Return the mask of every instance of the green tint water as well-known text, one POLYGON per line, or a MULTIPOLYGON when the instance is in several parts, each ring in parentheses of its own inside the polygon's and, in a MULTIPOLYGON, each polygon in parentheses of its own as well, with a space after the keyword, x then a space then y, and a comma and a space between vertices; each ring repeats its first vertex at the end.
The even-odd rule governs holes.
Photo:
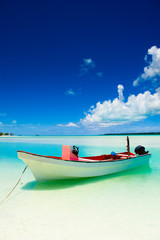
MULTIPOLYGON (((8 212, 9 220, 14 220, 18 213, 18 219, 23 220, 28 232, 27 238, 31 238, 31 232, 41 231, 52 232, 52 229, 59 231, 56 239, 106 239, 106 238, 115 240, 124 239, 160 239, 160 226, 159 222, 160 204, 160 136, 131 136, 130 141, 132 153, 137 145, 143 145, 152 155, 149 165, 145 165, 141 167, 119 173, 101 177, 72 180, 58 180, 49 182, 37 183, 29 169, 26 172, 19 186, 6 203, 9 210, 15 207, 16 211, 11 217, 8 212), (35 229, 31 229, 31 225, 27 225, 28 223, 27 216, 33 225, 37 218, 45 218, 47 226, 46 229, 38 230, 40 225, 35 225, 35 229), (50 218, 56 219, 55 229, 50 222, 50 218), (65 233, 65 236, 61 230, 62 225, 65 233), (23 217, 20 215, 23 210, 23 217)), ((0 199, 2 199, 11 189, 18 179, 25 165, 21 160, 17 158, 17 150, 22 150, 39 154, 48 155, 61 156, 62 144, 75 145, 80 146, 80 156, 90 156, 110 153, 111 151, 120 152, 126 150, 126 136, 63 136, 38 137, 16 137, 0 138, 0 199)), ((5 217, 6 212, 3 209, 5 217)))
MULTIPOLYGON (((0 157, 1 171, 7 174, 12 171, 10 178, 7 180, 12 182, 12 177, 13 173, 18 171, 22 169, 25 165, 17 156, 17 150, 21 150, 44 155, 57 156, 61 156, 62 144, 76 145, 80 147, 80 156, 88 156, 104 154, 110 153, 112 151, 119 152, 126 151, 126 136, 53 136, 49 136, 42 137, 38 136, 34 137, 16 137, 0 138, 0 157)), ((130 136, 131 151, 134 152, 134 148, 139 144, 143 145, 152 153, 152 157, 149 164, 142 167, 108 176, 101 177, 92 179, 88 179, 55 181, 52 183, 35 184, 37 185, 36 189, 45 188, 54 188, 58 188, 58 186, 61 188, 78 184, 79 185, 84 185, 84 188, 87 188, 87 183, 92 182, 97 182, 100 186, 101 182, 110 180, 110 181, 114 182, 117 177, 121 177, 121 182, 122 180, 126 181, 134 178, 134 183, 138 181, 142 181, 141 184, 143 184, 143 179, 152 184, 155 180, 155 185, 159 183, 160 178, 160 136, 130 136)), ((28 187, 23 187, 24 190, 28 187)), ((28 179, 29 183, 30 179, 28 179)))

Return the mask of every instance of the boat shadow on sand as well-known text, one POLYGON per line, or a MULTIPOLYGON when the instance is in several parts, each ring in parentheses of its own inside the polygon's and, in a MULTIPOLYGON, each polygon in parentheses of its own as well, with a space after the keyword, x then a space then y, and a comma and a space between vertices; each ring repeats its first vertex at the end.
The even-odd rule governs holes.
POLYGON ((126 176, 126 179, 131 178, 135 177, 140 179, 141 177, 144 181, 144 176, 148 177, 148 174, 151 174, 152 170, 149 164, 144 166, 143 166, 125 171, 108 175, 95 177, 87 178, 69 179, 61 180, 57 180, 41 182, 33 181, 25 184, 22 188, 24 190, 40 190, 38 191, 47 190, 58 190, 68 188, 75 187, 78 185, 89 184, 94 183, 98 181, 104 181, 108 179, 112 179, 120 177, 123 177, 123 180, 126 176))

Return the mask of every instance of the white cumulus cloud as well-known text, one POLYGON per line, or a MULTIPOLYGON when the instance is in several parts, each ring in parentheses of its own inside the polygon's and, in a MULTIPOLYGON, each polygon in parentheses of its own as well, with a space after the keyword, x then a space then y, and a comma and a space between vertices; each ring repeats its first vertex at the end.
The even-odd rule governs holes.
POLYGON ((67 124, 57 124, 57 126, 64 127, 79 127, 77 124, 70 122, 67 124))
POLYGON ((94 61, 90 58, 88 59, 83 59, 83 63, 84 61, 83 65, 88 66, 94 68, 95 66, 95 65, 94 61))
POLYGON ((15 120, 13 120, 12 123, 15 124, 18 122, 15 120))
POLYGON ((97 72, 96 75, 101 78, 102 76, 103 78, 103 73, 101 72, 97 72))
POLYGON ((74 96, 76 94, 74 90, 70 88, 66 90, 65 95, 69 95, 74 96))
POLYGON ((122 84, 121 86, 120 83, 117 88, 118 88, 119 98, 120 101, 123 101, 124 99, 123 92, 124 88, 122 84))
POLYGON ((83 62, 80 66, 80 73, 83 74, 87 73, 89 70, 95 68, 95 62, 90 58, 86 59, 83 59, 83 62))
POLYGON ((133 86, 138 86, 141 82, 148 81, 152 81, 154 83, 156 80, 157 82, 157 77, 160 77, 160 48, 155 47, 157 46, 152 46, 148 51, 147 55, 145 57, 145 61, 147 62, 149 56, 151 56, 151 61, 149 61, 148 66, 144 67, 144 72, 133 82, 133 86))
POLYGON ((105 127, 117 125, 122 125, 127 123, 136 122, 144 119, 148 117, 148 116, 159 115, 160 113, 160 92, 158 88, 157 92, 153 94, 149 91, 144 92, 137 95, 130 95, 128 98, 126 102, 122 101, 124 99, 123 94, 123 89, 124 89, 122 85, 119 85, 118 90, 119 94, 119 98, 115 98, 113 101, 109 100, 107 100, 102 103, 98 102, 95 107, 92 106, 87 113, 85 118, 80 120, 80 122, 84 125, 86 125, 92 127, 94 126, 105 127))

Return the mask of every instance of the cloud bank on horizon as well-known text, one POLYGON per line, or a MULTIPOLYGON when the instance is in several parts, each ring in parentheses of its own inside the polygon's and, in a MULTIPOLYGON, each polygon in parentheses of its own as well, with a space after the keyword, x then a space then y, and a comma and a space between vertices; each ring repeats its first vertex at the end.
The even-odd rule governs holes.
POLYGON ((80 127, 78 125, 72 122, 67 123, 69 124, 57 124, 57 126, 62 127, 80 127))
POLYGON ((157 89, 156 93, 152 94, 151 93, 150 91, 146 91, 143 93, 138 94, 137 96, 133 95, 129 96, 126 102, 124 102, 123 91, 124 87, 122 85, 118 85, 118 88, 119 98, 115 98, 113 101, 109 100, 107 100, 102 103, 98 102, 95 107, 91 105, 91 107, 85 117, 85 118, 80 120, 81 124, 91 128, 96 126, 99 127, 106 127, 125 124, 135 122, 146 119, 150 114, 150 116, 159 115, 160 113, 160 89, 157 89))
MULTIPOLYGON (((146 119, 149 116, 160 115, 160 87, 156 89, 156 92, 152 95, 150 91, 146 91, 143 93, 139 93, 137 96, 133 95, 129 96, 126 102, 124 102, 124 97, 123 93, 124 87, 123 85, 119 84, 117 88, 118 88, 119 97, 112 100, 107 100, 102 103, 98 102, 96 105, 96 107, 92 106, 90 108, 84 119, 81 119, 80 122, 83 125, 93 127, 97 126, 98 127, 106 127, 118 125, 121 125, 146 119)), ((137 86, 141 83, 148 81, 154 84, 156 81, 157 85, 159 84, 158 79, 160 76, 160 48, 156 47, 157 46, 152 46, 148 51, 147 55, 145 57, 145 61, 148 62, 148 66, 144 67, 144 72, 133 82, 133 86, 137 86), (148 61, 149 56, 151 56, 151 61, 148 61)))
MULTIPOLYGON (((86 113, 84 118, 80 119, 80 121, 76 123, 71 122, 64 124, 57 124, 56 127, 67 128, 85 128, 92 129, 93 131, 99 128, 107 128, 113 126, 123 125, 141 121, 148 118, 150 116, 160 115, 160 87, 156 87, 156 91, 152 94, 150 91, 146 91, 137 95, 132 94, 125 100, 123 92, 124 92, 124 86, 120 84, 117 86, 118 96, 112 100, 108 99, 103 102, 97 102, 95 106, 92 105, 86 113)), ((150 81, 151 83, 156 82, 158 86, 158 80, 160 76, 160 48, 153 46, 149 50, 145 57, 145 61, 148 62, 148 66, 144 67, 144 71, 133 83, 134 88, 139 85, 150 81), (148 61, 150 56, 152 61, 148 61)), ((85 74, 96 67, 95 62, 90 58, 86 59, 83 59, 83 64, 81 64, 81 73, 85 74)), ((74 96, 78 94, 71 88, 68 88, 65 93, 67 95, 74 96)), ((102 72, 98 72, 99 77, 103 76, 102 72)), ((17 123, 16 120, 12 120, 12 125, 17 123)), ((7 115, 3 113, 0 113, 0 117, 7 115)), ((0 121, 0 126, 5 125, 0 121)), ((33 127, 31 124, 29 127, 33 127)))
MULTIPOLYGON (((75 124, 76 123, 63 124, 59 124, 56 126, 71 127, 84 126, 91 129, 100 128, 106 128, 112 126, 122 125, 126 124, 140 121, 145 119, 149 116, 160 115, 160 87, 155 90, 155 93, 152 94, 150 91, 146 91, 143 93, 139 93, 137 96, 133 94, 128 97, 127 101, 124 101, 124 94, 123 96, 124 86, 120 84, 117 86, 118 94, 118 98, 115 98, 111 101, 110 99, 105 101, 102 103, 98 102, 95 107, 91 106, 83 119, 80 119, 79 123, 75 124)), ((158 78, 160 75, 160 49, 153 45, 148 51, 147 56, 146 54, 145 59, 147 63, 149 56, 151 56, 152 60, 148 62, 148 66, 144 67, 144 72, 133 82, 133 86, 137 86, 141 83, 144 83, 145 81, 158 82, 158 78)), ((95 62, 91 59, 83 59, 84 63, 81 66, 81 71, 85 73, 89 71, 90 68, 95 68, 95 62)))

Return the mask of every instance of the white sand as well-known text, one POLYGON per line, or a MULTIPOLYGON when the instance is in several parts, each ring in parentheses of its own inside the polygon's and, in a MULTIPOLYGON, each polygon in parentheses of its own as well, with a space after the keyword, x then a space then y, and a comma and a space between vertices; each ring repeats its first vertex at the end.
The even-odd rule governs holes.
MULTIPOLYGON (((18 187, 7 202, 0 207, 0 239, 8 240, 15 239, 29 240, 54 239, 59 240, 82 239, 90 240, 104 239, 117 240, 121 239, 125 240, 135 240, 139 239, 144 240, 160 240, 160 193, 154 185, 152 189, 148 189, 147 181, 142 181, 141 186, 139 183, 141 176, 135 181, 133 175, 95 180, 70 182, 66 185, 58 182, 54 183, 38 185, 36 189, 22 189, 22 185, 18 187)), ((16 180, 17 171, 15 167, 14 173, 11 178, 14 181, 8 181, 5 185, 5 194, 16 180)), ((26 183, 33 179, 29 171, 28 171, 23 179, 23 185, 27 186, 26 183)))
MULTIPOLYGON (((159 161, 153 157, 151 163, 151 168, 142 173, 138 169, 134 175, 134 171, 120 176, 119 175, 97 179, 85 180, 73 180, 65 182, 54 182, 46 184, 39 184, 34 187, 33 177, 28 169, 22 180, 23 185, 19 185, 6 203, 0 206, 0 240, 72 240, 134 240, 160 240, 160 169, 160 165, 155 165, 154 160, 159 161)), ((5 158, 0 165, 0 200, 6 196, 18 179, 25 165, 21 163, 5 163, 5 158)), ((146 147, 158 147, 160 143, 160 137, 144 137, 138 137, 139 142, 133 137, 130 138, 133 145, 137 144, 141 144, 141 140, 146 147)), ((103 142, 98 136, 96 139, 86 140, 93 146, 98 145, 112 145, 118 146, 119 140, 124 138, 117 137, 115 138, 110 137, 108 143, 105 137, 103 142)), ((69 145, 73 142, 82 144, 80 141, 85 145, 84 139, 75 138, 68 139, 69 145)), ((63 143, 64 139, 60 137, 59 141, 55 137, 55 141, 63 143)), ((27 138, 23 141, 31 141, 33 138, 27 138)), ((54 137, 48 141, 54 144, 54 137)), ((41 138, 36 138, 36 141, 41 141, 43 142, 41 138)), ((18 142, 20 138, 11 139, 18 142)), ((157 148, 154 153, 156 154, 157 148)))

